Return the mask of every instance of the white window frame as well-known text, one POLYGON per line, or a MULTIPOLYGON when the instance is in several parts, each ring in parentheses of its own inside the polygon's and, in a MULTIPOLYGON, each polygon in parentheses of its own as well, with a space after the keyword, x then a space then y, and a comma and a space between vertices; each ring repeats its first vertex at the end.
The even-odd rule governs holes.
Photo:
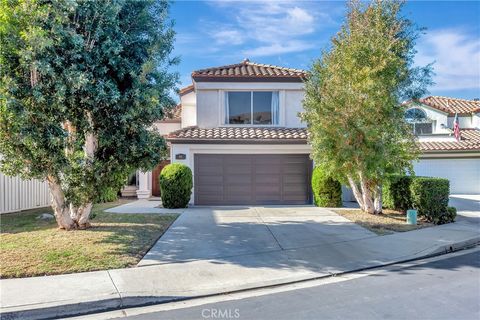
POLYGON ((220 97, 223 101, 222 106, 223 106, 223 110, 220 122, 222 126, 243 127, 277 127, 281 126, 283 116, 282 115, 282 109, 283 98, 281 90, 266 89, 264 90, 224 90, 220 91, 220 97), (272 124, 253 124, 253 92, 277 92, 279 100, 278 115, 277 114, 278 123, 274 124, 273 121, 273 110, 271 110, 272 118, 272 124), (228 105, 225 103, 227 94, 230 92, 250 92, 250 103, 251 123, 245 124, 234 124, 228 123, 229 115, 228 105))
POLYGON ((426 120, 427 121, 420 122, 422 121, 408 121, 406 118, 407 123, 412 124, 412 126, 413 134, 417 136, 420 135, 429 135, 434 133, 435 125, 435 121, 428 118, 427 112, 421 108, 416 106, 415 106, 406 110, 405 113, 411 110, 416 109, 417 109, 423 112, 425 116, 426 120), (417 134, 416 131, 416 124, 426 124, 430 124, 431 128, 431 133, 421 134, 417 134))

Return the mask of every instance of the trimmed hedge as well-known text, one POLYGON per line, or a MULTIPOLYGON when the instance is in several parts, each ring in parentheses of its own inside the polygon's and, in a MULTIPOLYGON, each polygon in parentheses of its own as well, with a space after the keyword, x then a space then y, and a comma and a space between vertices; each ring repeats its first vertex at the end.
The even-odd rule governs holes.
POLYGON ((410 176, 392 175, 385 181, 382 188, 383 194, 383 207, 390 209, 400 210, 404 212, 412 207, 412 199, 410 189, 410 185, 414 177, 410 176))
POLYGON ((342 191, 340 183, 334 179, 324 174, 320 167, 315 167, 312 174, 312 178, 311 182, 315 205, 321 207, 342 207, 342 191))
POLYGON ((454 216, 452 220, 451 214, 448 213, 449 189, 449 179, 426 177, 415 177, 412 181, 410 187, 413 207, 418 210, 418 215, 425 218, 428 221, 438 224, 453 222, 454 216))
POLYGON ((452 207, 448 207, 449 195, 449 179, 426 177, 397 176, 390 176, 385 182, 383 186, 383 204, 385 208, 399 210, 405 212, 407 209, 414 208, 418 210, 418 215, 426 220, 435 224, 441 224, 453 222, 456 216, 456 209, 452 207))
POLYGON ((190 199, 193 185, 192 173, 190 168, 188 166, 178 163, 174 163, 165 166, 162 170, 159 176, 159 180, 161 192, 162 205, 166 208, 186 208, 190 199))

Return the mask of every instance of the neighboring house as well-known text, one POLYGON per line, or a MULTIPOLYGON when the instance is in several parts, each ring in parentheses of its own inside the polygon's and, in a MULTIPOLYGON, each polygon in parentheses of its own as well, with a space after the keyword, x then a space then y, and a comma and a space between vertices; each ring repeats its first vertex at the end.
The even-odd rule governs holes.
MULTIPOLYGON (((158 126, 166 135, 170 148, 170 158, 172 162, 184 163, 190 167, 194 175, 194 185, 191 203, 198 205, 297 204, 311 204, 310 180, 312 165, 309 155, 311 149, 307 142, 307 130, 298 115, 303 109, 305 71, 255 63, 245 60, 238 64, 199 70, 192 73, 192 85, 180 90, 180 119, 174 124, 180 128, 176 131, 169 120, 162 121, 158 126)), ((419 138, 419 144, 422 151, 421 159, 415 166, 416 174, 450 178, 452 193, 480 194, 480 102, 438 97, 429 97, 416 102, 410 102, 407 116, 419 138), (452 134, 453 118, 456 112, 460 116, 461 141, 456 141, 452 134)), ((152 177, 151 173, 139 173, 137 194, 139 198, 148 198, 152 192, 152 184, 157 184, 158 167, 152 177)))
POLYGON ((408 122, 412 123, 412 129, 417 134, 421 152, 420 161, 413 164, 416 175, 442 177, 449 179, 451 192, 457 194, 480 194, 480 101, 443 97, 432 96, 413 102, 407 102, 406 118, 408 122), (456 113, 458 115, 461 137, 458 142, 453 134, 453 124, 456 113))

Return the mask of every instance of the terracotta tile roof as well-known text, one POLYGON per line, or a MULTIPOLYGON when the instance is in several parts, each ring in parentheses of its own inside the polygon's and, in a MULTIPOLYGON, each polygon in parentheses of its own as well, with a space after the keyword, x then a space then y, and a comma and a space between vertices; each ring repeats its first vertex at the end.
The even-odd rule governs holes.
POLYGON ((197 81, 214 81, 220 79, 223 81, 280 81, 288 81, 301 82, 305 78, 307 74, 304 70, 288 68, 251 62, 247 58, 243 62, 236 64, 222 66, 203 69, 192 72, 192 78, 197 81))
POLYGON ((193 84, 190 85, 180 89, 179 91, 179 95, 181 96, 191 92, 194 91, 194 87, 193 84))
POLYGON ((476 151, 480 152, 480 130, 474 129, 462 129, 461 132, 461 141, 425 141, 419 142, 419 147, 422 152, 450 151, 476 151))
POLYGON ((419 99, 419 102, 428 106, 435 109, 452 114, 458 113, 461 114, 468 114, 473 113, 480 112, 480 101, 455 98, 436 96, 430 96, 425 98, 419 99))
MULTIPOLYGON (((306 128, 260 127, 256 128, 250 127, 228 127, 208 128, 188 127, 170 133, 167 137, 168 141, 176 143, 227 143, 231 144, 244 143, 297 143, 306 144, 308 135, 306 128)), ((474 151, 480 152, 480 130, 472 129, 463 129, 461 132, 461 141, 425 141, 419 142, 419 147, 422 152, 474 151)))
POLYGON ((226 142, 231 143, 257 142, 272 143, 307 143, 307 132, 306 128, 298 128, 260 127, 256 128, 252 127, 228 127, 208 128, 188 127, 172 132, 167 136, 167 140, 174 142, 218 143, 226 142))
POLYGON ((179 104, 174 107, 166 111, 165 112, 164 117, 159 121, 166 122, 180 122, 181 120, 181 111, 182 109, 181 104, 179 104))

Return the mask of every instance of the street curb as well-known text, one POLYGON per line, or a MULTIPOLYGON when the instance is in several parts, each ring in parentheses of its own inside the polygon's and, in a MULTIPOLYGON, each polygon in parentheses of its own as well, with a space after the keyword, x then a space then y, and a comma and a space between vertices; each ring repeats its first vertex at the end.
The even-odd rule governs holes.
POLYGON ((412 255, 408 258, 398 260, 367 267, 340 272, 327 275, 310 277, 298 280, 286 280, 271 284, 265 285, 260 285, 243 289, 226 291, 202 295, 183 297, 140 296, 134 297, 122 297, 86 302, 23 310, 0 313, 1 320, 32 319, 32 320, 43 319, 56 319, 62 317, 69 317, 85 315, 116 310, 124 308, 142 307, 152 305, 211 297, 260 289, 270 288, 315 280, 348 274, 410 262, 442 255, 473 247, 480 244, 480 235, 468 239, 454 243, 440 245, 425 253, 412 255))

